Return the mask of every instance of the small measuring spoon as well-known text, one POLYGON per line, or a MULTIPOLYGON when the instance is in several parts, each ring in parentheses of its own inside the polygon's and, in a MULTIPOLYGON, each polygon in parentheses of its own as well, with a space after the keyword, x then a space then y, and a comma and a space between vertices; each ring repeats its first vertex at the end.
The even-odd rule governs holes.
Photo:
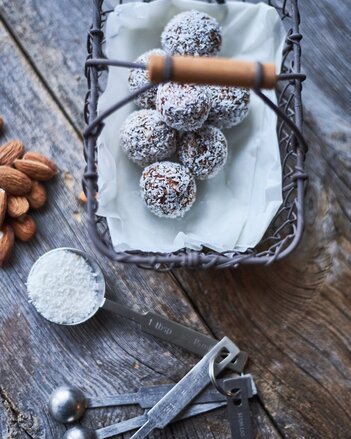
MULTIPOLYGON (((78 388, 73 386, 63 385, 54 390, 50 397, 48 406, 51 416, 59 422, 64 423, 69 423, 81 419, 87 409, 107 407, 115 406, 132 405, 136 404, 145 409, 150 409, 174 387, 174 384, 163 384, 154 386, 142 387, 134 393, 119 394, 100 398, 98 397, 88 397, 78 388)), ((193 402, 195 404, 203 404, 226 401, 226 397, 217 391, 214 387, 210 386, 203 391, 193 402)), ((223 386, 223 380, 218 380, 219 385, 223 386)))
MULTIPOLYGON (((110 426, 94 430, 81 426, 76 426, 71 428, 64 433, 63 439, 105 439, 134 430, 142 426, 147 420, 147 415, 143 415, 111 425, 110 426)), ((176 418, 172 422, 183 420, 201 414, 226 406, 227 402, 216 402, 218 403, 213 403, 194 405, 185 410, 185 411, 176 418)))
MULTIPOLYGON (((198 332, 150 311, 144 313, 140 313, 129 308, 121 304, 105 298, 106 285, 103 273, 100 267, 93 257, 81 250, 63 247, 55 249, 46 253, 39 258, 32 267, 28 276, 28 282, 36 267, 39 262, 48 255, 57 252, 68 251, 80 256, 89 264, 95 276, 98 286, 96 305, 84 319, 73 322, 62 323, 52 322, 54 323, 69 326, 77 325, 85 322, 95 315, 99 309, 104 309, 136 322, 140 324, 143 331, 154 336, 183 348, 199 356, 203 356, 217 344, 218 340, 198 332)), ((247 360, 247 353, 241 352, 236 346, 235 359, 227 367, 240 374, 243 370, 247 360)), ((42 315, 40 311, 36 308, 38 313, 42 315)))

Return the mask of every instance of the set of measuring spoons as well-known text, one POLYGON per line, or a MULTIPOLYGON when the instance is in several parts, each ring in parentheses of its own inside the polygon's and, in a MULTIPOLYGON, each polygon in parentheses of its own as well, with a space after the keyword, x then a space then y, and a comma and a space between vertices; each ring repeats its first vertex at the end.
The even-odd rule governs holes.
POLYGON ((46 253, 34 264, 28 278, 28 282, 37 265, 49 254, 60 251, 69 251, 84 259, 91 269, 97 282, 96 303, 90 314, 80 321, 59 323, 65 325, 77 325, 90 319, 100 308, 109 311, 138 323, 145 332, 185 349, 203 358, 175 385, 158 386, 140 389, 136 394, 118 395, 106 398, 87 398, 79 389, 72 387, 61 387, 52 394, 49 405, 50 412, 56 420, 65 423, 79 420, 88 408, 113 406, 136 403, 147 410, 144 415, 106 427, 94 431, 78 425, 66 431, 63 439, 103 439, 137 429, 131 439, 144 439, 155 429, 162 429, 175 420, 188 418, 227 405, 233 437, 250 439, 252 435, 250 412, 248 401, 256 392, 251 375, 236 376, 222 381, 216 378, 224 369, 229 369, 238 374, 242 373, 248 358, 247 354, 241 350, 227 337, 219 341, 150 311, 144 313, 140 313, 119 303, 110 300, 105 297, 106 286, 102 270, 93 258, 81 250, 66 248, 60 248, 46 253), (208 389, 211 382, 214 387, 208 389))
POLYGON ((103 439, 138 429, 131 439, 140 439, 145 438, 155 429, 165 428, 171 422, 188 418, 226 406, 230 407, 230 421, 237 425, 237 417, 240 421, 241 436, 232 436, 250 438, 249 431, 251 427, 248 400, 254 396, 257 392, 251 375, 245 375, 229 379, 215 380, 216 387, 209 386, 212 380, 226 368, 235 355, 235 345, 226 336, 212 348, 176 385, 164 385, 148 387, 142 387, 138 392, 129 394, 109 396, 104 398, 86 397, 80 389, 74 387, 64 386, 57 388, 50 397, 49 410, 52 416, 58 421, 64 423, 80 420, 88 408, 104 407, 136 404, 145 409, 152 408, 143 415, 102 428, 94 430, 79 426, 72 427, 64 434, 64 439, 103 439), (242 419, 245 419, 245 436, 242 435, 243 427, 242 419), (240 405, 237 404, 239 394, 240 392, 240 405), (216 388, 224 389, 220 393, 216 388), (233 401, 231 406, 228 405, 231 400, 233 401), (235 413, 240 409, 240 414, 235 413), (241 413, 243 407, 245 413, 241 413))

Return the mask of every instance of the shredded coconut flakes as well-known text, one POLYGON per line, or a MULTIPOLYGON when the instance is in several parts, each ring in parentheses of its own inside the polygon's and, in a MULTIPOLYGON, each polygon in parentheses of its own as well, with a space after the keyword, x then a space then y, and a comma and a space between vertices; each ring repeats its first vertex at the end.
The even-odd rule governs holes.
POLYGON ((195 201, 196 197, 196 184, 194 178, 186 168, 178 163, 168 162, 159 162, 151 165, 144 169, 140 182, 142 196, 146 205, 152 213, 159 217, 175 218, 182 217, 188 211, 195 201))
POLYGON ((27 284, 29 299, 42 316, 51 321, 60 324, 74 324, 86 319, 98 307, 98 291, 99 287, 95 274, 90 266, 83 257, 76 254, 68 250, 63 250, 49 253, 40 259, 35 266, 28 279, 27 284))
MULTIPOLYGON (((146 85, 150 82, 149 77, 148 70, 144 70, 139 68, 135 68, 130 71, 128 80, 129 88, 130 92, 134 92, 146 85)), ((135 102, 140 108, 146 108, 144 109, 155 108, 156 102, 157 86, 152 88, 141 94, 136 97, 135 102)), ((135 60, 135 63, 148 64, 151 56, 154 55, 160 55, 164 56, 165 52, 160 49, 153 49, 143 54, 135 60)))
POLYGON ((207 86, 212 96, 212 105, 206 122, 219 128, 231 128, 241 123, 248 115, 250 98, 250 90, 245 88, 220 86, 207 86))
POLYGON ((156 101, 156 107, 165 123, 176 130, 189 131, 193 131, 202 127, 208 117, 211 108, 212 98, 211 94, 207 86, 202 86, 190 84, 180 84, 172 82, 159 85, 156 101))
POLYGON ((198 131, 185 133, 181 140, 179 147, 179 158, 182 164, 198 179, 203 180, 215 177, 225 164, 227 159, 228 151, 227 142, 225 136, 218 128, 210 126, 205 126, 198 131))
POLYGON ((177 131, 166 125, 161 116, 156 110, 139 110, 130 114, 124 123, 121 129, 121 133, 120 142, 122 150, 126 153, 129 159, 140 166, 146 166, 154 162, 162 160, 171 156, 176 151, 178 136, 177 131))
POLYGON ((196 10, 189 10, 181 13, 173 17, 167 25, 164 30, 161 37, 162 48, 168 53, 172 55, 187 55, 204 56, 208 55, 213 56, 217 54, 221 47, 222 41, 221 29, 217 21, 212 17, 207 14, 196 10))

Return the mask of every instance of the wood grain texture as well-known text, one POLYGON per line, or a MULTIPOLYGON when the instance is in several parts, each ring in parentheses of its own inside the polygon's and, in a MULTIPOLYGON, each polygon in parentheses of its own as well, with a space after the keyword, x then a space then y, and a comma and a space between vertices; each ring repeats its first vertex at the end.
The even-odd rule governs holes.
MULTIPOLYGON (((86 91, 86 80, 84 74, 84 65, 87 54, 86 50, 87 32, 91 25, 91 4, 89 0, 62 0, 58 2, 52 1, 44 7, 42 0, 14 0, 4 1, 0 0, 0 15, 3 21, 10 29, 17 43, 21 47, 35 71, 49 91, 64 114, 76 128, 82 131, 84 126, 83 117, 83 104, 86 91)), ((107 9, 111 6, 110 0, 106 0, 107 9)))
MULTIPOLYGON (((201 331, 208 332, 205 325, 200 321, 180 288, 169 276, 114 264, 96 254, 89 244, 85 223, 85 213, 76 198, 80 191, 80 181, 82 170, 82 148, 80 140, 4 28, 0 25, 0 77, 7 78, 0 95, 0 108, 8 123, 2 141, 14 137, 22 137, 27 149, 33 148, 54 159, 59 169, 59 174, 53 182, 47 185, 48 203, 44 209, 34 214, 38 225, 38 235, 31 244, 18 244, 9 265, 1 271, 0 282, 0 344, 1 348, 0 381, 1 433, 3 438, 60 438, 65 430, 48 416, 46 405, 50 393, 58 384, 73 382, 94 396, 136 390, 140 385, 178 381, 196 361, 194 357, 143 334, 138 326, 102 311, 92 321, 77 328, 60 327, 44 321, 27 301, 25 281, 32 264, 44 251, 61 246, 71 246, 86 249, 95 255, 104 269, 108 287, 108 296, 134 306, 139 310, 152 308, 159 312, 183 322, 201 331)), ((205 415, 198 420, 189 420, 161 433, 155 433, 154 437, 170 438, 174 432, 181 431, 184 437, 205 438, 220 437, 228 428, 223 423, 226 414, 223 410, 218 414, 205 415)), ((136 408, 93 412, 84 420, 84 424, 96 427, 107 425, 140 413, 136 408)))
MULTIPOLYGON (((304 56, 303 64, 308 75, 304 88, 306 134, 310 144, 308 163, 310 182, 307 198, 306 238, 292 258, 267 268, 245 268, 234 271, 187 272, 178 270, 173 276, 142 271, 132 267, 123 267, 99 258, 106 271, 110 296, 133 305, 140 310, 153 306, 155 310, 205 332, 231 336, 251 357, 250 369, 258 380, 259 400, 252 405, 256 435, 261 438, 350 438, 351 420, 348 410, 351 374, 350 335, 350 187, 350 92, 347 33, 350 17, 348 5, 324 0, 319 2, 301 2, 304 56)), ((36 218, 39 224, 39 236, 32 245, 18 245, 11 266, 0 274, 0 343, 2 347, 0 369, 0 431, 4 438, 59 438, 64 430, 51 420, 44 407, 50 390, 65 380, 80 380, 87 392, 98 395, 135 390, 140 383, 145 384, 175 381, 181 377, 195 360, 190 355, 143 335, 138 327, 102 312, 91 322, 79 328, 61 328, 43 322, 26 302, 24 281, 33 261, 46 250, 61 245, 77 246, 94 251, 88 244, 84 211, 76 200, 81 172, 81 144, 75 131, 83 126, 81 115, 85 84, 81 74, 85 56, 85 35, 90 23, 88 2, 77 0, 44 3, 37 0, 0 0, 0 13, 15 41, 1 28, 0 41, 0 78, 7 78, 0 94, 0 109, 8 123, 6 138, 22 137, 27 145, 54 157, 62 170, 55 183, 49 186, 49 204, 36 218)), ((230 438, 223 411, 179 424, 152 436, 156 438, 230 438)), ((87 425, 98 427, 139 414, 140 410, 129 408, 91 413, 83 422, 87 425)))
POLYGON ((347 27, 350 15, 345 5, 325 2, 301 2, 302 18, 302 31, 305 35, 303 63, 309 79, 304 86, 305 131, 310 147, 307 164, 310 181, 306 202, 306 228, 302 244, 291 258, 266 268, 248 267, 236 271, 202 272, 193 277, 181 270, 176 273, 177 280, 187 289, 195 307, 218 336, 223 332, 235 338, 241 347, 251 354, 251 370, 257 378, 261 401, 273 419, 282 436, 288 438, 351 438, 351 419, 348 409, 350 393, 351 365, 351 341, 350 252, 351 248, 350 215, 351 180, 350 175, 351 154, 350 103, 350 67, 347 57, 347 27))

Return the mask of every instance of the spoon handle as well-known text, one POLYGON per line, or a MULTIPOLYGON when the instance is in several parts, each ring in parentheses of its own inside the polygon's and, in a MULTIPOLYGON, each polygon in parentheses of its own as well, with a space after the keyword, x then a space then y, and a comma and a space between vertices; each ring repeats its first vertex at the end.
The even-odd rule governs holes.
MULTIPOLYGON (((167 318, 152 312, 148 312, 144 314, 135 311, 125 306, 111 300, 105 299, 102 308, 110 311, 136 322, 140 324, 144 332, 181 347, 199 356, 203 356, 218 343, 218 340, 191 329, 185 326, 175 322, 167 318)), ((233 356, 238 357, 238 361, 231 363, 228 367, 236 372, 241 373, 245 365, 247 357, 245 353, 241 352, 235 345, 236 351, 233 356)))
MULTIPOLYGON (((159 385, 142 387, 135 393, 120 394, 101 397, 86 397, 87 408, 96 408, 117 406, 126 405, 138 405, 143 409, 151 408, 174 387, 174 384, 163 384, 159 385)), ((213 386, 209 386, 192 402, 196 404, 201 404, 226 401, 226 397, 219 393, 213 386)), ((255 390, 251 387, 247 389, 249 395, 253 395, 255 390)), ((218 384, 223 385, 223 380, 218 380, 218 384)), ((250 387, 253 382, 254 381, 250 380, 250 387)))
MULTIPOLYGON (((147 415, 142 415, 107 427, 96 430, 96 434, 99 439, 104 439, 134 430, 140 427, 147 421, 147 415)), ((196 404, 190 407, 183 412, 174 419, 174 422, 192 417, 201 414, 206 413, 219 408, 226 406, 228 402, 224 401, 223 402, 219 402, 203 404, 196 404)))
POLYGON ((134 430, 142 426, 147 420, 147 415, 142 415, 137 417, 136 417, 102 428, 95 431, 96 435, 98 439, 103 439, 122 434, 129 431, 134 430))
POLYGON ((111 396, 103 397, 91 397, 87 398, 87 408, 97 408, 114 406, 131 405, 139 404, 140 400, 140 393, 131 393, 129 394, 123 394, 111 396))
POLYGON ((149 433, 155 429, 163 429, 187 407, 207 386, 211 380, 209 372, 209 368, 212 362, 216 361, 213 371, 216 376, 227 367, 230 362, 234 359, 237 348, 227 336, 220 341, 177 383, 147 414, 147 421, 130 439, 145 439, 149 433))
POLYGON ((126 306, 116 302, 110 300, 105 298, 104 302, 101 306, 102 309, 107 310, 114 313, 143 325, 144 321, 144 315, 126 306))
MULTIPOLYGON (((170 320, 165 317, 159 315, 152 312, 147 312, 144 316, 143 328, 145 332, 169 342, 177 345, 197 355, 202 356, 212 349, 218 342, 217 340, 185 326, 170 320)), ((236 351, 233 356, 237 356, 239 352, 239 348, 236 347, 236 351)))

